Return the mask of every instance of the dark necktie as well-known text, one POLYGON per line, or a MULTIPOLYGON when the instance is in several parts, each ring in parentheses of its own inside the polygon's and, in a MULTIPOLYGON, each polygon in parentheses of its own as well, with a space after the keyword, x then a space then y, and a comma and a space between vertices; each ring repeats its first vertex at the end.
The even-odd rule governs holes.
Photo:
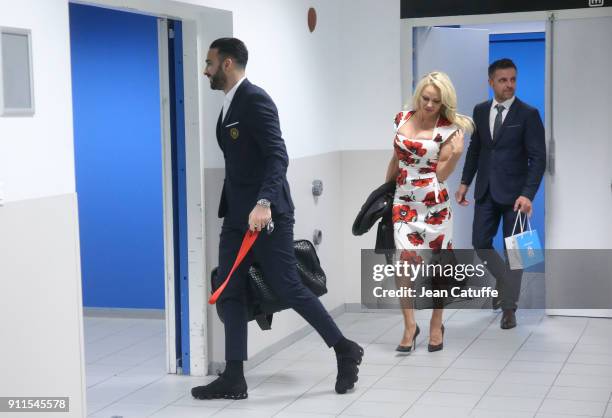
POLYGON ((502 113, 505 109, 504 105, 498 104, 494 107, 496 108, 498 113, 497 114, 494 121, 493 132, 493 138, 491 139, 495 140, 496 139, 502 124, 502 113))

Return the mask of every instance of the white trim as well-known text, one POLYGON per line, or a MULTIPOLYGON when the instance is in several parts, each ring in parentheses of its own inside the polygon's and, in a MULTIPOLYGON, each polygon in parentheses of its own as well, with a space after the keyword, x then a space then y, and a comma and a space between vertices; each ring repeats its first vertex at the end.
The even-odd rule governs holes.
POLYGON ((32 36, 31 30, 27 29, 8 27, 0 27, 0 116, 32 116, 35 112, 34 90, 33 67, 32 36), (30 95, 30 108, 5 108, 4 105, 3 74, 2 51, 2 34, 14 34, 26 36, 28 44, 28 56, 30 95))
POLYGON ((160 92, 160 109, 162 157, 163 209, 164 229, 164 251, 165 305, 166 347, 166 361, 168 373, 177 373, 176 334, 177 336, 175 307, 174 240, 173 207, 171 141, 171 134, 169 100, 169 68, 168 45, 168 27, 166 18, 159 18, 158 23, 158 45, 160 92))
POLYGON ((183 72, 186 172, 188 247, 188 266, 189 286, 188 293, 189 313, 190 375, 204 376, 208 369, 207 317, 206 300, 207 290, 205 272, 205 252, 204 191, 203 148, 200 141, 199 85, 201 80, 198 62, 197 21, 184 19, 182 23, 183 55, 183 72))
MULTIPOLYGON (((550 176, 554 174, 554 151, 555 147, 554 143, 553 118, 553 64, 553 27, 554 21, 556 18, 555 14, 549 13, 546 20, 545 39, 545 118, 544 122, 545 128, 547 152, 547 170, 548 176, 545 176, 545 187, 548 188, 547 181, 550 176)), ((549 195, 546 193, 545 211, 548 205, 549 195)), ((547 216, 545 219, 545 228, 549 227, 546 223, 547 216)))
POLYGON ((87 386, 85 350, 85 345, 83 304, 82 275, 81 260, 79 211, 78 200, 78 195, 75 193, 71 195, 71 203, 74 209, 74 225, 75 259, 76 291, 75 297, 78 302, 77 314, 79 326, 78 334, 79 344, 79 350, 82 354, 80 357, 81 397, 82 401, 81 406, 81 416, 85 416, 87 411, 87 386))

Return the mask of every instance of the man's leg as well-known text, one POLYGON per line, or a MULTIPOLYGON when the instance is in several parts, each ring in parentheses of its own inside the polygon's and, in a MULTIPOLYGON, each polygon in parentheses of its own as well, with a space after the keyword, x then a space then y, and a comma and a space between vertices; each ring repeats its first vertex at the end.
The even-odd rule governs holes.
POLYGON ((263 276, 268 284, 278 297, 289 305, 317 330, 328 346, 334 347, 337 358, 338 372, 335 389, 339 393, 343 393, 352 388, 357 380, 358 368, 363 356, 363 349, 357 344, 345 338, 329 314, 319 300, 302 282, 297 271, 293 242, 293 215, 279 215, 274 219, 275 228, 272 234, 262 233, 254 247, 255 258, 261 265, 263 276))
MULTIPOLYGON (((197 399, 216 399, 220 398, 233 399, 243 399, 247 397, 247 387, 243 371, 243 361, 247 359, 247 305, 246 301, 247 293, 247 275, 248 268, 252 263, 252 254, 249 253, 234 273, 225 289, 217 302, 222 307, 225 336, 225 348, 226 368, 222 375, 210 384, 193 388, 191 394, 197 399)), ((218 279, 221 283, 227 276, 233 265, 244 236, 244 231, 240 228, 232 228, 224 225, 220 236, 219 253, 218 279)))
POLYGON ((475 205, 472 240, 473 246, 481 260, 486 263, 486 267, 496 280, 496 286, 500 294, 494 301, 494 307, 496 309, 495 302, 503 300, 504 277, 505 275, 505 262, 494 249, 493 244, 493 239, 497 232, 502 213, 500 211, 498 206, 493 200, 488 190, 484 197, 476 201, 475 205))
POLYGON ((330 348, 342 339, 343 335, 320 301, 302 282, 297 271, 295 254, 293 247, 293 218, 286 215, 279 215, 274 219, 275 228, 272 234, 261 233, 253 248, 255 258, 261 266, 263 276, 266 282, 276 294, 280 298, 303 317, 321 336, 330 348))

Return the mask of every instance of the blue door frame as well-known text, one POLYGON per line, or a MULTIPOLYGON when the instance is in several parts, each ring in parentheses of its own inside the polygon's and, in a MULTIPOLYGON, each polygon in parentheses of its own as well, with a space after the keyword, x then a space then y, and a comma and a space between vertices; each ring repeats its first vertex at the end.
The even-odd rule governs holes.
POLYGON ((189 301, 188 287, 189 283, 188 270, 188 254, 186 193, 186 161, 185 138, 184 107, 182 31, 182 25, 180 21, 168 20, 168 29, 170 105, 170 113, 172 165, 174 237, 175 277, 175 317, 177 318, 176 329, 181 331, 176 333, 177 368, 184 374, 190 374, 189 301))

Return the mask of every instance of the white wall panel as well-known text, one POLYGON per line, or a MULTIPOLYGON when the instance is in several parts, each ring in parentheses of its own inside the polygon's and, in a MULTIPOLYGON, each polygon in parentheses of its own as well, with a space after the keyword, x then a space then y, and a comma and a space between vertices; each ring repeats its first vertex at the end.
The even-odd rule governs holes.
MULTIPOLYGON (((67 417, 85 417, 85 380, 83 352, 82 317, 82 307, 76 195, 68 194, 59 196, 6 203, 0 210, 0 333, 3 337, 3 342, 0 346, 0 367, 3 377, 0 381, 0 392, 2 396, 55 397, 70 397, 70 413, 61 415, 67 417)), ((23 417, 24 413, 18 413, 15 417, 23 417)))

